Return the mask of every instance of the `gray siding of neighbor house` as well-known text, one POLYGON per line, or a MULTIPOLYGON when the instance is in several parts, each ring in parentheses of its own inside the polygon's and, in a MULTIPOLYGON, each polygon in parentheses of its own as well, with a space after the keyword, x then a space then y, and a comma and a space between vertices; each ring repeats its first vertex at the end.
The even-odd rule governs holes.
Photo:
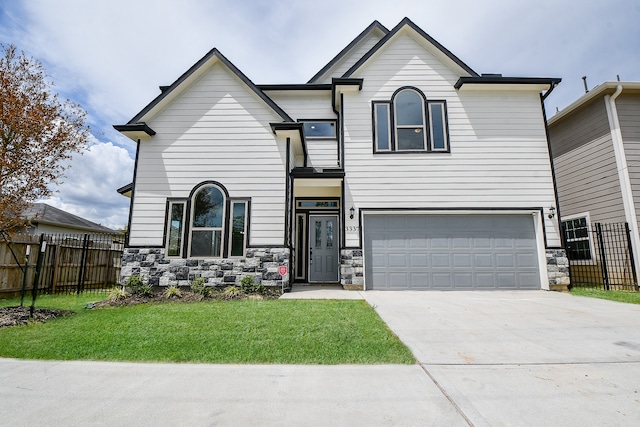
MULTIPOLYGON (((640 94, 635 94, 627 95, 623 92, 616 100, 616 104, 621 131, 623 137, 625 153, 630 179, 634 203, 637 218, 640 218, 640 94)), ((640 220, 638 226, 640 227, 640 220)))
POLYGON ((608 119, 603 98, 598 98, 584 108, 557 122, 550 124, 549 128, 562 216, 565 217, 589 211, 591 222, 624 222, 625 218, 620 186, 608 119))

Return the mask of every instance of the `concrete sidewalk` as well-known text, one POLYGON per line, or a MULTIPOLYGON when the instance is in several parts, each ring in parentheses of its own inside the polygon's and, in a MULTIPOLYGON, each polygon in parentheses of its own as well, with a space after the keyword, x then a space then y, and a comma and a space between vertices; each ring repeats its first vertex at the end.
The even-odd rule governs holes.
POLYGON ((206 425, 323 426, 433 425, 440 426, 467 426, 465 420, 418 365, 347 366, 237 365, 159 364, 23 361, 0 358, 0 425, 5 426, 102 426, 202 426, 206 425))

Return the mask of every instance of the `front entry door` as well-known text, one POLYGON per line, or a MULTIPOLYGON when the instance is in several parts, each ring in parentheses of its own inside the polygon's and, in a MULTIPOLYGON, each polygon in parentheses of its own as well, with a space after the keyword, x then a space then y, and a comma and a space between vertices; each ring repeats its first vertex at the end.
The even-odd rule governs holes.
POLYGON ((309 282, 339 282, 339 250, 338 227, 338 215, 309 215, 309 282))

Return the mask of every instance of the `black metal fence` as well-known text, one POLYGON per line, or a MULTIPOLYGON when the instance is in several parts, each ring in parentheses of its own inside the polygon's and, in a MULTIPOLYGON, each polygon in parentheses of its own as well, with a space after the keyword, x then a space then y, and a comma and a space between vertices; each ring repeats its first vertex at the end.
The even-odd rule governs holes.
POLYGON ((14 237, 12 243, 4 243, 0 250, 0 258, 4 257, 3 268, 0 272, 3 285, 0 289, 0 293, 18 293, 24 290, 31 290, 36 287, 38 293, 62 294, 104 290, 112 287, 118 283, 120 274, 122 253, 124 248, 124 241, 121 236, 102 234, 44 234, 37 236, 22 235, 14 237))
POLYGON ((563 228, 570 268, 571 286, 595 288, 607 290, 621 290, 638 291, 638 284, 636 270, 634 262, 628 223, 599 223, 587 224, 584 220, 564 221, 563 228))

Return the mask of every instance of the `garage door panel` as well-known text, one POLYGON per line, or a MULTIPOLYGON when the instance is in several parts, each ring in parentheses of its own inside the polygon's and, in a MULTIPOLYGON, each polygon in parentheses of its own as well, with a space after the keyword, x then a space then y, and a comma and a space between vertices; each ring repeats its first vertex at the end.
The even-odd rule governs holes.
POLYGON ((452 256, 452 262, 453 260, 452 266, 457 269, 458 268, 470 268, 473 266, 471 254, 469 253, 465 254, 457 253, 453 253, 452 256))
POLYGON ((467 289, 471 290, 474 286, 473 274, 469 272, 467 273, 453 273, 453 280, 457 289, 467 289))
POLYGON ((429 261, 428 263, 429 258, 427 254, 425 253, 410 253, 409 255, 410 265, 412 269, 425 268, 429 266, 429 261))
POLYGON ((482 254, 475 253, 473 254, 474 260, 474 266, 478 268, 493 268, 494 266, 494 259, 493 255, 489 253, 488 254, 480 253, 482 254))
POLYGON ((540 289, 540 278, 538 267, 537 243, 532 215, 462 215, 386 214, 386 215, 364 215, 365 278, 368 289, 540 289))
POLYGON ((526 268, 537 269, 537 259, 534 255, 536 254, 534 253, 526 253, 522 254, 517 254, 517 266, 520 268, 526 268))
POLYGON ((391 268, 398 267, 403 267, 405 268, 409 266, 408 262, 407 261, 408 254, 404 253, 389 253, 387 259, 387 266, 391 268))
POLYGON ((450 255, 449 253, 435 253, 431 255, 431 265, 434 269, 439 268, 451 268, 450 255))
POLYGON ((495 256, 495 262, 496 268, 500 269, 501 268, 505 268, 514 269, 516 266, 515 254, 511 253, 497 253, 495 256))

